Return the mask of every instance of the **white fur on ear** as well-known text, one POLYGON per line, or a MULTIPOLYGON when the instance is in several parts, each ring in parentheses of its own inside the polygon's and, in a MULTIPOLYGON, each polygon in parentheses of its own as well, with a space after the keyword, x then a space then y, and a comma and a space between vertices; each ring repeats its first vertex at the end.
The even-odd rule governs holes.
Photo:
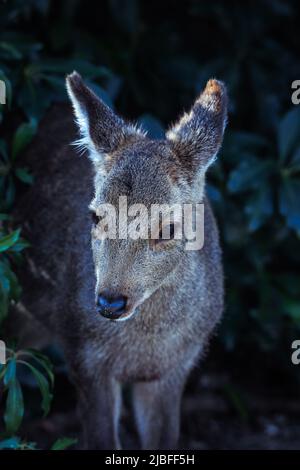
POLYGON ((72 88, 72 81, 80 79, 81 81, 81 78, 78 73, 74 71, 73 73, 66 77, 66 84, 67 92, 71 101, 74 112, 76 123, 79 129, 81 137, 73 142, 72 144, 81 155, 86 151, 88 151, 89 157, 95 164, 100 163, 103 159, 103 154, 96 150, 96 148, 90 136, 89 125, 89 121, 86 109, 83 105, 77 98, 72 88))
POLYGON ((88 120, 87 116, 86 111, 82 105, 80 103, 73 92, 71 82, 72 78, 78 74, 74 72, 66 78, 66 86, 68 94, 72 103, 73 108, 76 119, 76 121, 79 127, 81 132, 86 135, 87 135, 89 131, 88 126, 88 120))
POLYGON ((77 124, 79 128, 81 136, 74 144, 80 151, 88 150, 91 160, 96 164, 103 162, 108 155, 115 150, 130 136, 142 136, 145 134, 139 129, 133 125, 126 123, 109 108, 101 99, 96 96, 94 92, 85 85, 80 75, 75 71, 66 77, 66 83, 67 91, 72 103, 77 124))

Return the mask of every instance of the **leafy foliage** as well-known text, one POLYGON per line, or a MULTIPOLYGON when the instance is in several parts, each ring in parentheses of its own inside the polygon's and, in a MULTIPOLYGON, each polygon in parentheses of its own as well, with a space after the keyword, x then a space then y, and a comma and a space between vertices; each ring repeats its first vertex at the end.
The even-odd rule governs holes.
POLYGON ((12 350, 8 350, 9 356, 5 365, 1 365, 0 374, 0 378, 3 378, 4 391, 7 394, 4 418, 6 429, 6 434, 9 436, 13 435, 19 428, 22 422, 24 411, 24 404, 23 395, 17 373, 17 369, 21 365, 29 368, 35 379, 41 392, 42 398, 42 407, 44 415, 48 414, 52 398, 51 389, 54 383, 54 377, 51 364, 47 357, 36 351, 30 349, 28 350, 19 350, 17 353, 12 350), (45 375, 39 370, 41 369, 45 375), (34 363, 32 364, 29 360, 34 363))
POLYGON ((21 289, 16 276, 11 267, 11 263, 28 244, 27 242, 20 237, 20 230, 16 230, 6 235, 3 235, 0 239, 0 251, 1 255, 0 262, 0 325, 7 315, 10 301, 18 301, 21 293, 21 289))
MULTIPOLYGON (((0 443, 0 450, 37 450, 37 446, 36 443, 32 442, 21 441, 21 437, 14 436, 7 439, 2 440, 0 443)), ((60 438, 52 445, 51 450, 64 450, 76 444, 77 440, 69 438, 60 438)))

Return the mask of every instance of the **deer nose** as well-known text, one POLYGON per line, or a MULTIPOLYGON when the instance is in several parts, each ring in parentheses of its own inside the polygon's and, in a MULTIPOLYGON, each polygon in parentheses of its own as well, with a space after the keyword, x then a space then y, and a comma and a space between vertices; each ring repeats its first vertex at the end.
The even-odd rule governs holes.
POLYGON ((116 319, 120 317, 124 312, 126 307, 127 301, 127 297, 122 295, 117 296, 110 293, 106 291, 107 292, 102 292, 98 294, 97 303, 97 307, 98 313, 107 318, 112 319, 116 319))

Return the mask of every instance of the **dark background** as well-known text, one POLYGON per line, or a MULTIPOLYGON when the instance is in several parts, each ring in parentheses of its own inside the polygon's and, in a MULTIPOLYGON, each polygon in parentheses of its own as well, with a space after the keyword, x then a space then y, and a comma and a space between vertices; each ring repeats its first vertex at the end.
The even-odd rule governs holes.
MULTIPOLYGON (((206 362, 191 375, 183 405, 183 446, 202 448, 297 448, 300 435, 300 409, 298 405, 300 368, 291 363, 291 341, 300 338, 300 253, 299 246, 300 224, 300 108, 291 103, 291 83, 300 77, 300 9, 296 0, 216 1, 173 1, 111 0, 97 2, 45 0, 0 1, 0 78, 7 84, 8 104, 0 107, 0 187, 1 235, 9 237, 16 228, 11 215, 16 200, 33 180, 29 169, 22 166, 22 153, 31 142, 39 122, 51 104, 66 99, 64 76, 75 68, 105 101, 127 118, 138 119, 154 138, 161 137, 166 127, 184 110, 188 109, 209 78, 215 77, 226 82, 230 100, 229 121, 223 146, 217 162, 209 173, 207 187, 219 224, 224 254, 226 293, 226 311, 206 362)), ((17 376, 25 396, 25 422, 7 434, 35 440, 43 447, 63 433, 77 434, 71 392, 58 352, 49 349, 48 353, 55 364, 56 385, 52 410, 48 418, 41 420, 36 407, 38 391, 20 366, 17 376)), ((4 245, 0 267, 0 320, 9 315, 9 304, 20 297, 20 287, 13 274, 15 264, 22 263, 20 251, 27 248, 19 233, 12 245, 4 245)), ((6 405, 4 388, 3 412, 6 405)))

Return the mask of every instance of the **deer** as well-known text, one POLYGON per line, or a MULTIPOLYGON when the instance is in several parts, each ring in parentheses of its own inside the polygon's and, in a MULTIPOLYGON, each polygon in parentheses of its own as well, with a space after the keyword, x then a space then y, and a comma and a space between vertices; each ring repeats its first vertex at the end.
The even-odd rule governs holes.
POLYGON ((181 399, 189 373, 203 356, 212 335, 222 316, 224 300, 222 257, 217 226, 205 188, 206 172, 215 160, 221 145, 227 120, 227 94, 225 84, 215 79, 210 79, 188 113, 184 113, 175 124, 170 126, 163 139, 152 139, 136 125, 121 118, 88 87, 76 71, 66 77, 66 86, 75 117, 68 105, 52 109, 43 122, 28 157, 35 176, 35 183, 24 196, 18 210, 24 232, 33 246, 27 250, 27 261, 22 280, 24 291, 17 313, 37 321, 36 331, 48 330, 60 344, 65 356, 70 376, 78 394, 78 408, 82 426, 81 449, 121 449, 120 424, 123 385, 128 384, 132 391, 132 405, 141 448, 146 449, 175 449, 179 440, 181 399), (158 233, 154 239, 108 238, 101 236, 101 204, 117 206, 120 196, 125 197, 129 205, 142 204, 148 208, 154 204, 202 204, 204 208, 204 241, 202 249, 186 250, 186 240, 174 238, 174 221, 169 224, 169 238, 165 239, 158 233), (80 136, 76 143, 80 153, 73 146, 75 135, 74 120, 80 136))

